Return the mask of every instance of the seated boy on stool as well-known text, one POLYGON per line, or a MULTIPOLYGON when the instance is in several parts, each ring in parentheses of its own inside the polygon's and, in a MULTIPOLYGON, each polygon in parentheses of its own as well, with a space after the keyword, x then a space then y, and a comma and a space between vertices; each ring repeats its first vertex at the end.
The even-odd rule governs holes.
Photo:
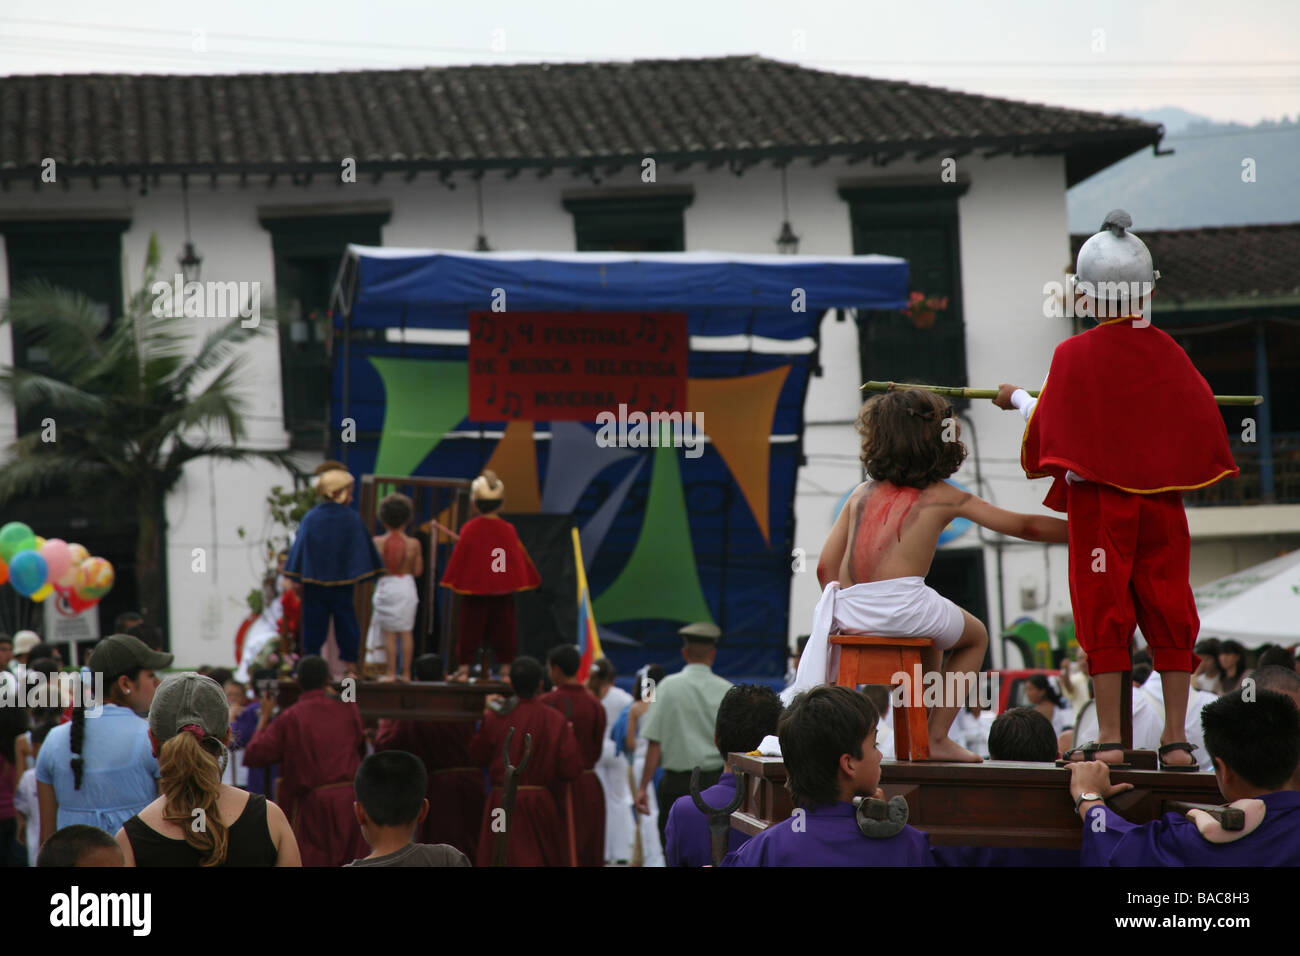
POLYGON ((1070 792, 1083 821, 1081 865, 1091 866, 1300 866, 1300 792, 1286 789, 1300 761, 1300 711, 1288 696, 1253 686, 1224 696, 1202 709, 1205 746, 1212 758, 1220 792, 1232 805, 1245 811, 1245 827, 1237 831, 1224 830, 1218 821, 1203 811, 1191 810, 1186 817, 1173 813, 1141 826, 1130 823, 1107 806, 1104 801, 1133 787, 1129 783, 1110 784, 1108 763, 1097 761, 1070 764, 1070 792))
POLYGON ((934 866, 928 836, 907 825, 890 837, 872 838, 859 829, 854 797, 884 799, 879 789, 881 754, 876 745, 877 710, 866 697, 847 687, 822 685, 797 696, 780 719, 779 737, 791 792, 797 807, 792 817, 765 830, 723 859, 723 866, 934 866))

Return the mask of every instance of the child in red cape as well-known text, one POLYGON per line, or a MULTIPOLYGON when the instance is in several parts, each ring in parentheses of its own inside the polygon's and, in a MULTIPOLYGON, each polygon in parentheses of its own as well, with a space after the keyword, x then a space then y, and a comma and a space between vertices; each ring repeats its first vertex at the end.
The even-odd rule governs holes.
POLYGON ((441 583, 459 595, 458 676, 465 678, 482 645, 489 646, 499 668, 514 660, 517 643, 514 598, 514 592, 536 588, 540 583, 540 576, 512 525, 495 513, 504 503, 505 486, 493 471, 486 471, 472 482, 471 499, 479 515, 469 520, 460 531, 441 583))
POLYGON ((1164 686, 1165 726, 1159 751, 1161 769, 1195 771, 1198 763, 1184 732, 1190 677, 1198 662, 1192 649, 1200 626, 1189 582, 1190 538, 1181 493, 1239 473, 1228 446, 1226 428, 1208 384, 1175 341, 1144 318, 1156 277, 1146 245, 1128 231, 1132 218, 1116 209, 1080 250, 1077 266, 1078 288, 1087 309, 1097 303, 1099 326, 1059 343, 1038 400, 1012 385, 1003 384, 993 402, 1003 409, 1018 408, 1027 419, 1020 460, 1028 478, 1053 477, 1044 505, 1067 515, 1070 589, 1077 635, 1094 682, 1100 738, 1065 755, 1117 764, 1124 760, 1120 740, 1121 674, 1131 669, 1128 646, 1136 624, 1141 628, 1164 686))

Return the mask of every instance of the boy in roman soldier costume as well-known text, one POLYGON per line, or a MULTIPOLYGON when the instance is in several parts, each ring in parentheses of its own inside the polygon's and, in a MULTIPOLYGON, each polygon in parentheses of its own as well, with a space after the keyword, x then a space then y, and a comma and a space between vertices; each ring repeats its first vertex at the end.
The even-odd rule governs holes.
POLYGON ((486 471, 472 482, 471 497, 479 515, 469 520, 460 531, 441 583, 459 595, 459 629, 458 654, 461 676, 466 676, 481 647, 486 644, 500 666, 514 661, 517 643, 514 592, 536 588, 540 583, 540 576, 512 525, 495 513, 504 503, 504 485, 492 471, 486 471))
POLYGON ((1197 762, 1184 731, 1190 676, 1198 663, 1192 649, 1200 626, 1189 582, 1190 538, 1180 493, 1238 474, 1211 389, 1176 342, 1149 322, 1149 297, 1156 277, 1150 253, 1140 239, 1126 231, 1132 218, 1116 209, 1080 250, 1077 264, 1078 292, 1097 305, 1099 326, 1058 344, 1037 402, 1016 386, 1002 385, 994 402, 1003 409, 1018 408, 1027 420, 1020 459, 1028 478, 1053 477, 1044 505, 1068 515, 1070 590, 1078 638, 1094 682, 1100 740, 1070 752, 1116 765, 1124 760, 1120 740, 1121 675, 1131 668, 1128 646, 1136 624, 1141 627, 1164 686, 1165 726, 1159 751, 1161 769, 1195 771, 1197 762))

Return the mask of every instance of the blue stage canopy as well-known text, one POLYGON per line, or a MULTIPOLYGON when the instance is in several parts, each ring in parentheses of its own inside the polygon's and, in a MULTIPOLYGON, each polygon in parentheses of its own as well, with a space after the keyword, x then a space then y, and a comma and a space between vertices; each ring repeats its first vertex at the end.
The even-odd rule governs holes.
POLYGON ((828 257, 713 253, 562 253, 528 252, 471 253, 446 250, 417 250, 353 245, 347 250, 336 293, 336 322, 358 328, 465 329, 468 311, 492 309, 494 289, 504 290, 508 311, 686 311, 691 335, 747 334, 786 340, 813 335, 821 315, 830 308, 895 309, 905 306, 908 293, 908 265, 904 259, 875 255, 828 257))
MULTIPOLYGON (((336 289, 334 322, 341 331, 341 348, 336 345, 331 420, 355 422, 355 440, 336 439, 330 451, 358 475, 374 472, 390 400, 376 360, 430 361, 432 370, 467 361, 469 312, 492 309, 494 290, 505 290, 507 312, 684 311, 690 332, 689 378, 736 380, 784 368, 787 372, 772 414, 767 478, 770 540, 764 537, 728 465, 713 443, 676 478, 688 513, 691 548, 699 584, 714 620, 726 634, 715 667, 724 676, 780 681, 786 666, 796 484, 803 453, 803 414, 809 380, 816 365, 820 320, 828 309, 899 309, 907 303, 909 274, 906 260, 880 256, 829 257, 693 253, 476 253, 349 246, 336 289), (371 329, 444 330, 460 332, 436 343, 373 335, 371 329), (748 340, 720 338, 745 335, 780 340, 757 349, 748 340)), ((585 556, 593 599, 598 599, 626 568, 645 526, 653 472, 644 449, 594 476, 572 510, 573 525, 584 529, 626 478, 633 481, 598 550, 585 556)), ((465 420, 435 441, 413 474, 473 476, 486 466, 506 423, 465 420)), ((673 671, 680 662, 679 621, 656 619, 603 622, 639 646, 605 648, 621 674, 654 661, 673 671)), ((535 441, 539 476, 548 474, 552 449, 546 423, 538 421, 535 441)))

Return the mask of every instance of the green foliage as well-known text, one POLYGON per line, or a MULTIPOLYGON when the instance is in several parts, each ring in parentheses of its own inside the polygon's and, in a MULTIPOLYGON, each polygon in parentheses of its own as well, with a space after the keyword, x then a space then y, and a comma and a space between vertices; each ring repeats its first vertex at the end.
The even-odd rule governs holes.
POLYGON ((241 348, 265 332, 271 322, 245 329, 240 318, 217 320, 153 315, 154 285, 161 257, 156 237, 151 235, 141 288, 131 294, 124 314, 105 330, 101 314, 89 298, 38 279, 22 283, 5 305, 1 319, 50 356, 42 371, 0 366, 0 390, 9 397, 21 416, 32 412, 54 420, 58 440, 44 442, 39 429, 20 435, 10 450, 10 459, 0 470, 0 503, 17 495, 36 494, 61 484, 73 492, 103 487, 106 479, 117 487, 142 491, 157 501, 178 483, 185 463, 206 456, 238 461, 272 459, 292 469, 285 453, 243 449, 245 403, 240 393, 241 348))
MULTIPOLYGON (((304 516, 316 502, 315 491, 309 486, 287 490, 282 486, 273 486, 266 499, 271 525, 266 539, 262 542, 265 565, 262 577, 262 587, 253 589, 248 595, 247 602, 252 613, 260 614, 269 602, 274 599, 276 578, 279 572, 279 555, 288 550, 294 532, 304 516)), ((239 527, 238 531, 241 538, 245 538, 245 529, 239 527)))
POLYGON ((39 368, 0 367, 0 393, 7 394, 22 419, 35 420, 35 427, 19 435, 0 470, 0 505, 16 496, 55 493, 117 502, 134 511, 137 521, 136 563, 139 606, 150 621, 163 604, 160 559, 163 502, 189 462, 207 457, 233 461, 271 460, 296 473, 287 452, 241 448, 246 432, 242 371, 244 349, 274 323, 266 314, 258 325, 245 329, 242 318, 208 319, 155 314, 155 282, 162 256, 156 236, 151 235, 140 288, 129 296, 123 315, 105 327, 102 313, 88 297, 37 279, 20 284, 3 308, 0 320, 49 357, 39 368), (46 440, 44 421, 53 419, 53 440, 46 440))

